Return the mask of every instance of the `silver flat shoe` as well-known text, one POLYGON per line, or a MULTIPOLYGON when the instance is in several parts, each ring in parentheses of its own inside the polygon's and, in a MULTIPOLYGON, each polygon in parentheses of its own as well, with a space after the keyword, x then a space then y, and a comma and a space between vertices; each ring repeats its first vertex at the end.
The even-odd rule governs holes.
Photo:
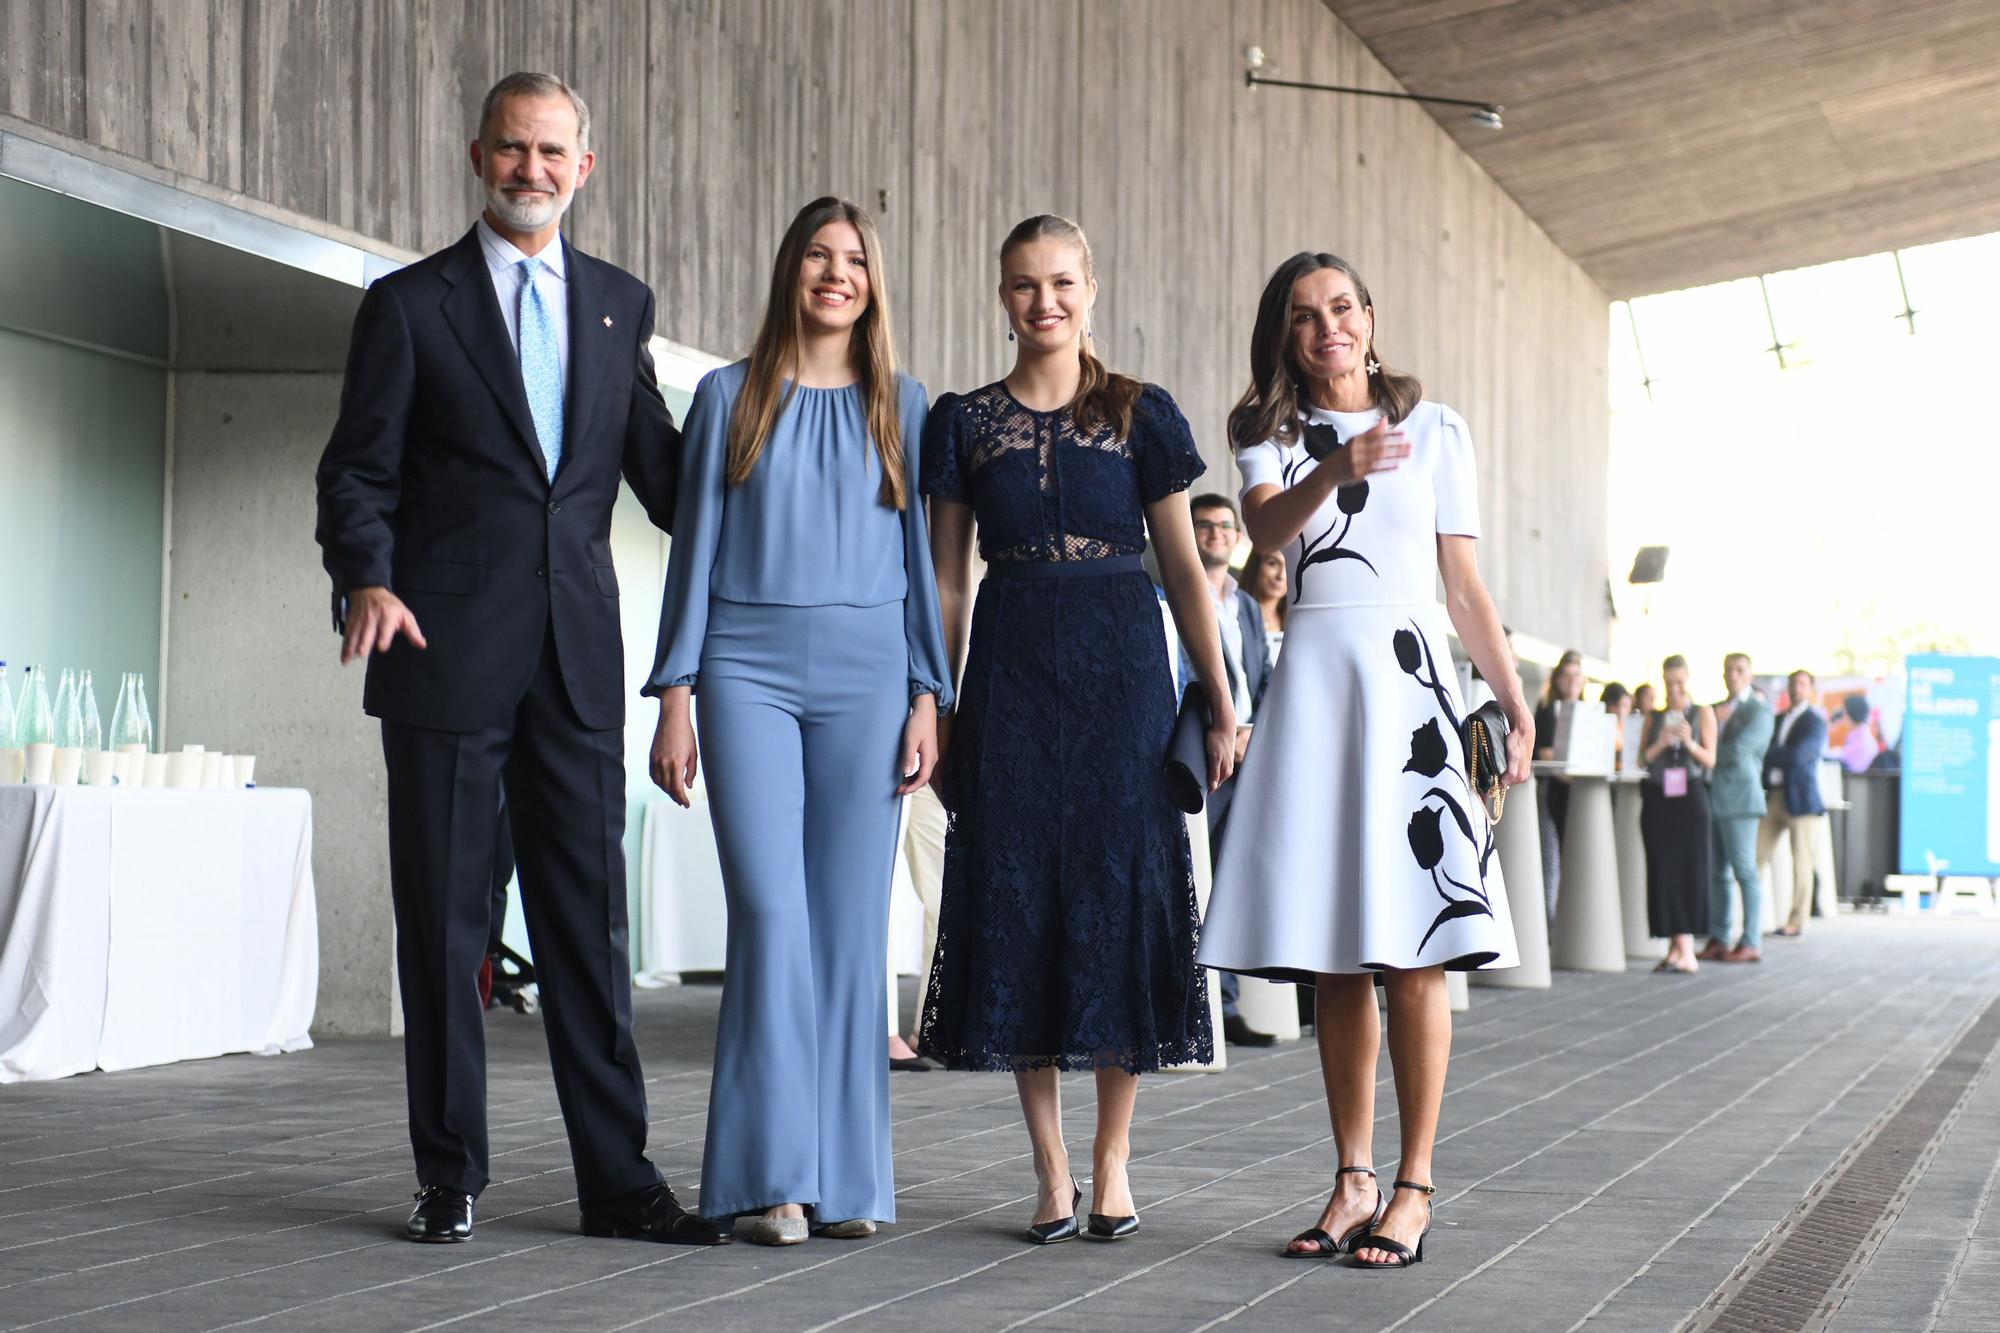
POLYGON ((878 1228, 872 1219, 856 1218, 812 1227, 812 1234, 833 1239, 860 1239, 874 1236, 878 1228))
POLYGON ((802 1243, 808 1238, 809 1226, 805 1218, 764 1217, 760 1216, 747 1222, 744 1227, 744 1235, 751 1243, 768 1246, 786 1246, 802 1243))

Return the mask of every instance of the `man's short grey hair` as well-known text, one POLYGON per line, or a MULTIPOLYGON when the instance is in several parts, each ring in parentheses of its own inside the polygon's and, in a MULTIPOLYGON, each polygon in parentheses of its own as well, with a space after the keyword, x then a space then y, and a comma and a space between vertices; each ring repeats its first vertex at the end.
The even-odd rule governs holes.
POLYGON ((479 138, 484 141, 495 109, 504 98, 520 95, 539 97, 565 96, 573 106, 579 123, 579 152, 589 151, 591 120, 590 113, 584 98, 557 76, 538 72, 515 72, 504 77, 489 90, 483 102, 478 129, 479 138))

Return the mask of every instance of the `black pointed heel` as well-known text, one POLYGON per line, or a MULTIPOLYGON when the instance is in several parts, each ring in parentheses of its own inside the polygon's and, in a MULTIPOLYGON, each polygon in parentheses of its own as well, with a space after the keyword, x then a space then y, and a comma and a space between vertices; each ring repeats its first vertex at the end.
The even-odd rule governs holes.
POLYGON ((1054 1244, 1075 1239, 1079 1233, 1077 1214, 1081 1201, 1081 1189, 1072 1175, 1073 1199, 1071 1214, 1067 1217, 1040 1223, 1031 1223, 1024 1231, 1024 1237, 1031 1243, 1042 1245, 1054 1244))
POLYGON ((1136 1215, 1112 1216, 1092 1213, 1088 1216, 1087 1233, 1090 1238, 1102 1241, 1112 1241, 1121 1240, 1137 1234, 1140 1229, 1140 1222, 1136 1215))
MULTIPOLYGON (((1386 1209, 1386 1199, 1378 1187, 1376 1208, 1370 1219, 1354 1226, 1337 1239, 1319 1227, 1308 1228, 1291 1239, 1280 1253, 1282 1257, 1294 1259, 1327 1259, 1351 1252, 1355 1241, 1379 1223, 1386 1209), (1296 1250, 1291 1247, 1302 1242, 1308 1242, 1317 1247, 1311 1250, 1296 1250)), ((1337 1169, 1336 1175, 1361 1174, 1373 1178, 1376 1174, 1371 1167, 1348 1166, 1337 1169)))
POLYGON ((1402 1269, 1423 1261, 1425 1241, 1432 1226, 1432 1206, 1428 1197, 1436 1194, 1436 1188, 1432 1185, 1405 1180, 1396 1180, 1391 1189, 1409 1189, 1419 1191, 1426 1195, 1426 1224, 1412 1248, 1400 1242, 1371 1234, 1358 1238, 1354 1249, 1379 1249, 1392 1255, 1389 1261, 1363 1261, 1356 1255, 1355 1266, 1368 1269, 1402 1269))

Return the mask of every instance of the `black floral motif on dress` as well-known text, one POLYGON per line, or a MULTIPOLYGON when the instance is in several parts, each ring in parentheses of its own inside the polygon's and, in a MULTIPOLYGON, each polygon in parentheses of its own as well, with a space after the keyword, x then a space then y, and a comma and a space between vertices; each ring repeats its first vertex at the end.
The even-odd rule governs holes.
MULTIPOLYGON (((1443 904, 1418 946, 1419 955, 1439 928, 1450 920, 1479 915, 1492 916, 1490 898, 1484 886, 1495 845, 1490 825, 1480 834, 1466 812, 1472 789, 1461 768, 1452 762, 1452 748, 1438 719, 1433 717, 1412 733, 1410 757, 1403 770, 1434 781, 1423 794, 1408 824, 1408 841, 1419 868, 1428 873, 1443 904), (1450 814, 1457 836, 1463 837, 1477 855, 1479 885, 1465 884, 1442 870, 1447 836, 1443 816, 1450 814), (1434 782, 1447 774, 1464 793, 1465 800, 1434 782)), ((1454 737, 1461 723, 1441 682, 1433 653, 1419 626, 1397 630, 1392 637, 1392 648, 1400 669, 1434 696, 1454 737)))
MULTIPOLYGON (((1346 546, 1345 542, 1355 519, 1365 508, 1369 495, 1369 483, 1364 479, 1337 488, 1335 501, 1342 518, 1337 519, 1314 539, 1301 538, 1302 555, 1293 578, 1293 597, 1296 605, 1302 595, 1305 571, 1314 564, 1344 559, 1357 560, 1379 576, 1375 566, 1360 552, 1346 546)), ((1304 426, 1306 456, 1284 465, 1283 473, 1286 489, 1295 483, 1308 460, 1318 461, 1347 446, 1332 426, 1325 423, 1309 423, 1304 426)))

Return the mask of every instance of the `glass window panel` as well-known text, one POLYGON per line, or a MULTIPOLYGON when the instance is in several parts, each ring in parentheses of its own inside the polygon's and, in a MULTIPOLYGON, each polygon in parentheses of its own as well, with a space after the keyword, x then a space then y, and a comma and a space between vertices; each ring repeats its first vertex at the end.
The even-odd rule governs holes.
POLYGON ((1647 400, 1639 343, 1635 342, 1632 305, 1622 301, 1612 303, 1609 320, 1608 377, 1612 411, 1617 412, 1643 407, 1647 400))
POLYGON ((1776 367, 1765 348, 1771 342, 1760 290, 1755 278, 1642 298, 1631 303, 1644 339, 1645 362, 1653 379, 1655 401, 1666 395, 1703 395, 1719 377, 1736 378, 1761 372, 1760 358, 1776 367))
POLYGON ((1916 309, 1916 331, 1925 340, 1932 335, 1951 340, 1993 339, 2000 316, 2000 232, 1903 250, 1902 264, 1912 306, 1916 309))
POLYGON ((1786 365, 1796 367, 1818 361, 1846 364, 1882 356, 1889 340, 1907 334, 1906 326, 1896 317, 1903 308, 1891 255, 1885 253, 1772 274, 1766 280, 1778 335, 1786 345, 1786 365))

